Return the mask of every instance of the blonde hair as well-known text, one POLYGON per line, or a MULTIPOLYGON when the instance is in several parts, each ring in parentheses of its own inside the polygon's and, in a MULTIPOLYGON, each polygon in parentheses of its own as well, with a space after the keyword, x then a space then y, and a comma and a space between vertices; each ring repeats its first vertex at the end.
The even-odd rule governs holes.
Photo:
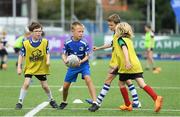
POLYGON ((71 26, 71 30, 75 30, 73 29, 77 26, 82 26, 84 29, 84 25, 77 21, 76 21, 72 23, 71 26))
POLYGON ((131 40, 134 36, 134 34, 131 26, 126 22, 122 22, 118 24, 117 24, 116 28, 115 35, 119 37, 124 37, 131 38, 131 40))

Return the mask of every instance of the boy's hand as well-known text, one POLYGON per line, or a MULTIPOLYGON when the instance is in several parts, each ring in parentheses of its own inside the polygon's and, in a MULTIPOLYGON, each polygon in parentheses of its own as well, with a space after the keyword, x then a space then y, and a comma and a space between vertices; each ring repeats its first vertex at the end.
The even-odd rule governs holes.
POLYGON ((46 61, 46 65, 49 66, 50 66, 50 62, 48 61, 46 61))
POLYGON ((97 47, 95 46, 93 46, 93 51, 96 51, 97 49, 97 47))
POLYGON ((20 75, 21 75, 22 71, 22 70, 19 66, 17 69, 17 74, 20 75))
POLYGON ((79 58, 79 62, 77 66, 80 66, 82 62, 79 58))
POLYGON ((131 70, 132 66, 130 62, 126 62, 125 67, 128 71, 130 68, 131 70))
POLYGON ((68 62, 67 58, 65 61, 64 59, 64 63, 67 64, 68 62))

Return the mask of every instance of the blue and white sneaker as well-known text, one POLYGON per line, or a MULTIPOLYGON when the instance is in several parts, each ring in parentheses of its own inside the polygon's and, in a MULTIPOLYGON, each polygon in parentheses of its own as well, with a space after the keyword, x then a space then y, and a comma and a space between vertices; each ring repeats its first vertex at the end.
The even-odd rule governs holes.
POLYGON ((93 100, 91 99, 86 99, 85 101, 89 104, 93 104, 93 100))
POLYGON ((137 104, 133 103, 132 106, 134 108, 141 108, 141 103, 140 102, 137 104))

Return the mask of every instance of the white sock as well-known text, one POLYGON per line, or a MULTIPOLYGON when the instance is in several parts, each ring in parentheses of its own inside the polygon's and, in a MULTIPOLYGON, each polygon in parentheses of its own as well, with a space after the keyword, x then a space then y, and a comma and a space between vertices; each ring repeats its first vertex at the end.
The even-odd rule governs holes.
POLYGON ((100 105, 108 92, 110 88, 110 85, 106 84, 104 84, 102 89, 100 93, 97 98, 97 103, 100 105))
POLYGON ((50 90, 48 94, 47 92, 48 100, 51 101, 53 99, 51 91, 50 90))
POLYGON ((128 86, 129 90, 131 93, 133 101, 133 103, 138 104, 139 104, 139 101, 137 92, 134 85, 132 84, 128 86))
POLYGON ((19 103, 21 103, 22 104, 26 95, 27 92, 28 91, 21 88, 19 98, 19 103))

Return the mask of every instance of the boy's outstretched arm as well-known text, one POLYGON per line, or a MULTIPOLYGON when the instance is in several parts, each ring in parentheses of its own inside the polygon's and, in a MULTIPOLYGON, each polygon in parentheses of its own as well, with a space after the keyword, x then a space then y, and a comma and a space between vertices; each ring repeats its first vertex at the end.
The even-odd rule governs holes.
POLYGON ((112 47, 112 44, 105 44, 103 45, 98 47, 94 46, 93 47, 93 51, 95 51, 108 48, 112 47))

